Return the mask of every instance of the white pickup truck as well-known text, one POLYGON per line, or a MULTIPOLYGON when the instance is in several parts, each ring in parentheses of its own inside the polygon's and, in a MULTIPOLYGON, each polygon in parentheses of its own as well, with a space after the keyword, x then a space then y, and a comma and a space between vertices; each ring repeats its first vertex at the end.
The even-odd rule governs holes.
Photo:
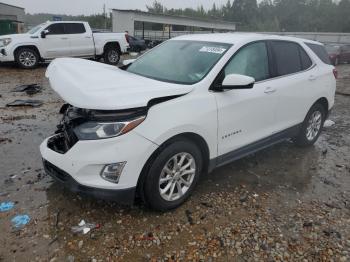
POLYGON ((0 62, 16 62, 20 67, 28 69, 35 68, 39 62, 46 62, 59 57, 73 57, 98 59, 103 58, 106 63, 111 64, 118 64, 121 54, 127 52, 129 44, 125 33, 94 33, 87 22, 69 21, 60 21, 58 22, 46 22, 35 27, 25 34, 17 34, 0 36, 0 62))

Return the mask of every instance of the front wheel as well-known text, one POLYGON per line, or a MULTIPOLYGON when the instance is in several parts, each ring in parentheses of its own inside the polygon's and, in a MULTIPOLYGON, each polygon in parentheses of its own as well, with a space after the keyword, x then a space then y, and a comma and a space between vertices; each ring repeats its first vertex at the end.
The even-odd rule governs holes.
POLYGON ((160 152, 151 165, 144 181, 144 190, 143 190, 146 203, 153 209, 161 211, 169 210, 177 207, 183 203, 190 196, 196 185, 202 169, 202 157, 201 152, 197 146, 190 140, 185 139, 183 140, 178 140, 170 144, 160 152))
POLYGON ((318 138, 321 133, 326 116, 326 112, 325 107, 318 103, 314 105, 313 105, 309 111, 303 123, 298 135, 295 139, 295 142, 298 146, 305 147, 313 145, 316 142, 318 138))
POLYGON ((120 57, 120 53, 118 49, 116 48, 110 47, 106 49, 104 53, 104 59, 105 63, 113 65, 117 65, 119 63, 120 57))
POLYGON ((21 48, 16 52, 15 57, 16 63, 17 63, 19 67, 26 69, 31 69, 36 68, 39 62, 39 56, 35 50, 28 48, 21 48))

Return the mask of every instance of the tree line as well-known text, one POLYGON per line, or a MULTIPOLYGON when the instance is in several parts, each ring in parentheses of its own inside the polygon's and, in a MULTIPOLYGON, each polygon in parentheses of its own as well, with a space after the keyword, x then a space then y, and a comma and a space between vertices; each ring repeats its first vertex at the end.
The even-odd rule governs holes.
POLYGON ((282 31, 321 32, 350 32, 350 0, 342 0, 338 1, 326 0, 264 0, 259 3, 255 0, 228 0, 226 4, 219 6, 214 3, 210 10, 205 10, 202 5, 195 8, 175 9, 173 8, 169 9, 156 0, 151 6, 146 6, 148 11, 152 13, 175 15, 230 21, 237 22, 239 31, 263 31, 278 32, 282 31))

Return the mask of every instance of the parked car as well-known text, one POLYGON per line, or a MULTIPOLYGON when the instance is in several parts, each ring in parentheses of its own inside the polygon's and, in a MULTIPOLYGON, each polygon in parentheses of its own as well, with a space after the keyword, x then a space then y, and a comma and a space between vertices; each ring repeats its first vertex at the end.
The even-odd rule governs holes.
POLYGON ((335 65, 337 65, 343 63, 350 63, 350 45, 334 45, 329 44, 325 46, 332 64, 335 65))
POLYGON ((96 59, 103 58, 106 63, 111 64, 118 64, 121 54, 127 51, 129 47, 125 33, 93 33, 87 22, 67 21, 61 22, 47 22, 35 27, 25 34, 17 34, 2 36, 0 38, 0 62, 16 62, 20 67, 28 69, 35 68, 39 62, 49 61, 55 58, 62 57, 69 57, 92 58, 96 59))
POLYGON ((329 61, 323 45, 309 40, 267 35, 231 33, 227 34, 187 35, 172 39, 154 48, 128 65, 118 69, 91 61, 76 59, 57 59, 48 67, 46 75, 49 79, 51 86, 67 103, 62 109, 63 119, 56 134, 44 140, 40 148, 46 172, 75 192, 83 192, 127 204, 132 204, 136 193, 153 209, 166 210, 178 207, 191 195, 202 173, 207 172, 271 145, 292 138, 298 146, 312 146, 320 135, 323 124, 334 104, 336 80, 336 71, 329 61))
POLYGON ((135 37, 129 35, 127 36, 130 47, 130 51, 139 52, 140 52, 147 49, 147 46, 145 40, 135 37))

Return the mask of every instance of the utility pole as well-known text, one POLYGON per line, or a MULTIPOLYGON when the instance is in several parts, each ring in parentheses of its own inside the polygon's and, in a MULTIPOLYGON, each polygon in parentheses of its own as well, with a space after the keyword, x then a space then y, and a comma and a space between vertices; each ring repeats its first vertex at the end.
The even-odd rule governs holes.
POLYGON ((107 29, 107 21, 106 8, 106 4, 103 5, 103 10, 104 24, 104 29, 107 29))

